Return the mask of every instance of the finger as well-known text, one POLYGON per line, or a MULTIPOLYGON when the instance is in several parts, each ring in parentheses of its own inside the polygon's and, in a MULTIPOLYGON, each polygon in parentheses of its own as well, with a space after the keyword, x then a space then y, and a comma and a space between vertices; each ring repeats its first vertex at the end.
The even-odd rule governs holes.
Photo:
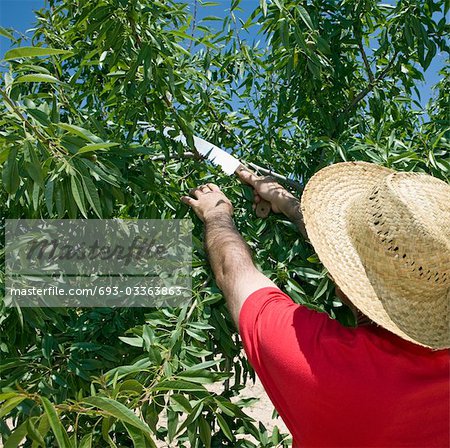
POLYGON ((186 204, 190 206, 193 206, 196 200, 188 196, 183 196, 182 198, 181 196, 181 201, 186 204))
POLYGON ((243 182, 248 184, 252 186, 255 186, 256 182, 259 178, 254 174, 248 171, 249 170, 241 169, 243 170, 238 170, 237 173, 238 176, 243 182))
POLYGON ((208 183, 207 185, 210 189, 211 191, 220 192, 220 188, 216 185, 212 183, 208 183))
POLYGON ((252 210, 256 210, 256 205, 254 202, 252 205, 252 210))
POLYGON ((261 197, 257 194, 255 194, 254 199, 254 201, 256 204, 260 202, 261 201, 261 197))
POLYGON ((202 190, 201 190, 203 186, 200 186, 190 190, 189 193, 192 196, 197 199, 198 199, 200 195, 202 192, 202 190))

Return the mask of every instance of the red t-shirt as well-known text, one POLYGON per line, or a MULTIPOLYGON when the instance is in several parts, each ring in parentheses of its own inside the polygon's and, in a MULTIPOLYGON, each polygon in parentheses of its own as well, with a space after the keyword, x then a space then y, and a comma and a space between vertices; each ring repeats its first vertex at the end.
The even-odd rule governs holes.
POLYGON ((239 318, 239 328, 245 350, 268 395, 293 436, 293 447, 362 447, 393 448, 404 447, 427 448, 448 448, 450 444, 450 393, 449 350, 434 351, 409 342, 380 327, 370 326, 349 329, 326 315, 296 304, 277 287, 265 287, 251 294, 244 303, 239 318))

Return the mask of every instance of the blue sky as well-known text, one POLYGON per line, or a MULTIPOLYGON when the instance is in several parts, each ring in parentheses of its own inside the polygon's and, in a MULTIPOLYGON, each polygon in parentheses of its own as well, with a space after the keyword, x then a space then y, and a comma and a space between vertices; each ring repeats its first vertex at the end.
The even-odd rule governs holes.
MULTIPOLYGON (((23 33, 27 30, 33 27, 35 20, 34 10, 39 9, 45 6, 45 0, 0 0, 0 26, 7 28, 13 28, 23 33)), ((422 95, 421 102, 423 106, 426 103, 432 94, 432 86, 436 84, 439 79, 439 70, 444 66, 444 58, 438 54, 425 74, 425 83, 417 85, 422 95)), ((223 17, 226 13, 224 6, 228 8, 231 2, 222 0, 223 6, 213 6, 203 7, 198 4, 197 15, 197 19, 207 16, 213 15, 223 17)), ((254 9, 259 4, 259 0, 242 0, 241 4, 242 12, 238 13, 241 17, 247 17, 254 9)), ((0 35, 0 56, 2 56, 9 47, 9 41, 0 35)), ((242 33, 240 38, 258 39, 255 26, 255 31, 250 34, 242 33)), ((385 0, 385 3, 394 3, 393 0, 385 0)), ((33 34, 29 31, 28 35, 33 34)))

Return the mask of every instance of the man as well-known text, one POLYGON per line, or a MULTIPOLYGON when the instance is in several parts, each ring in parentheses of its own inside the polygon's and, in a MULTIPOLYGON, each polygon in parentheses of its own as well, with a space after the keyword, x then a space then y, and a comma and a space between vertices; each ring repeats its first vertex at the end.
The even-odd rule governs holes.
POLYGON ((262 198, 270 202, 273 212, 281 212, 298 224, 300 231, 308 237, 319 257, 335 282, 338 295, 349 303, 365 322, 356 328, 346 328, 326 315, 296 304, 254 266, 249 248, 238 233, 232 221, 233 206, 216 185, 208 184, 194 190, 191 197, 182 197, 205 224, 205 243, 217 283, 223 292, 233 319, 238 328, 248 357, 278 412, 293 435, 293 447, 450 447, 449 369, 450 325, 449 321, 450 283, 450 185, 426 174, 401 173, 373 164, 362 162, 345 162, 326 167, 315 174, 307 184, 300 203, 278 184, 243 171, 238 176, 254 188, 256 202, 262 198))

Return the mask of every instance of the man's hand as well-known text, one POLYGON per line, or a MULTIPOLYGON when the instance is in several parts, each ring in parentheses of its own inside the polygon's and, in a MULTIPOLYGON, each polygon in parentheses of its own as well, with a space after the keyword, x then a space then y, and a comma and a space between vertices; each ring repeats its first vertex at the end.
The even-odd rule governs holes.
POLYGON ((209 183, 208 184, 200 186, 190 191, 190 195, 194 197, 184 196, 180 199, 185 203, 191 207, 200 219, 204 222, 210 217, 211 217, 218 213, 221 214, 225 214, 231 217, 233 213, 233 206, 229 200, 215 184, 209 183))
POLYGON ((292 200, 296 198, 292 195, 278 183, 270 177, 259 177, 252 173, 244 169, 237 172, 240 179, 245 183, 251 185, 254 189, 254 207, 263 199, 270 202, 272 211, 275 213, 282 213, 287 214, 292 204, 292 200))
POLYGON ((244 169, 245 170, 238 170, 237 174, 244 183, 251 185, 254 189, 254 208, 261 198, 269 202, 270 202, 273 213, 282 213, 297 226, 302 235, 308 240, 308 238, 304 224, 300 206, 300 201, 270 177, 259 177, 244 169))

